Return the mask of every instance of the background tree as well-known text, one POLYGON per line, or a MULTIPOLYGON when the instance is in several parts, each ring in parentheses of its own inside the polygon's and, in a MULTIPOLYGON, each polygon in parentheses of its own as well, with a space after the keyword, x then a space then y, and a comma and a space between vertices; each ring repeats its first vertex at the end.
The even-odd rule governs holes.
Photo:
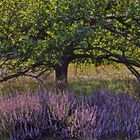
POLYGON ((140 67, 140 55, 139 42, 140 20, 138 15, 140 14, 140 4, 138 0, 129 1, 115 0, 117 1, 109 0, 64 0, 45 1, 41 0, 37 1, 29 0, 9 0, 11 1, 3 0, 0 4, 0 50, 1 68, 2 72, 0 82, 22 75, 29 75, 28 73, 35 72, 39 72, 35 77, 39 76, 45 72, 51 69, 55 70, 56 76, 56 81, 63 81, 63 83, 67 83, 67 77, 68 65, 72 62, 87 62, 99 65, 103 63, 110 63, 114 62, 118 63, 122 63, 128 67, 128 68, 136 77, 140 82, 140 74, 134 67, 140 67))

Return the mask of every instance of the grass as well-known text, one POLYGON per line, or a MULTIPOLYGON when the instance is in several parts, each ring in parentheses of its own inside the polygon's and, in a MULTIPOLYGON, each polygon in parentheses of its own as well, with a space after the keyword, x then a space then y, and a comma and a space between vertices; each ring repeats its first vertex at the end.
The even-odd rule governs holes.
POLYGON ((111 66, 113 65, 108 65, 95 68, 94 66, 79 66, 76 74, 74 74, 76 70, 75 70, 73 65, 70 65, 70 70, 69 74, 70 80, 70 88, 76 91, 76 92, 83 91, 87 93, 103 88, 107 89, 111 91, 124 92, 129 94, 138 95, 140 92, 140 84, 130 72, 127 68, 121 65, 116 66, 118 67, 111 66))
MULTIPOLYGON (((130 72, 124 66, 120 65, 116 67, 112 66, 113 65, 108 65, 95 68, 94 66, 86 66, 82 65, 76 66, 74 64, 70 64, 69 69, 68 75, 69 85, 69 90, 72 92, 79 93, 83 92, 88 94, 93 92, 99 89, 106 89, 110 91, 123 92, 137 96, 139 96, 140 92, 140 84, 130 72)), ((34 93, 39 90, 41 89, 49 91, 54 91, 55 84, 54 83, 54 73, 51 73, 47 78, 43 78, 46 76, 41 76, 42 82, 38 81, 38 80, 27 77, 23 77, 13 80, 3 83, 0 85, 0 89, 1 93, 5 94, 6 93, 12 92, 14 93, 16 91, 20 93, 30 92, 34 93)))

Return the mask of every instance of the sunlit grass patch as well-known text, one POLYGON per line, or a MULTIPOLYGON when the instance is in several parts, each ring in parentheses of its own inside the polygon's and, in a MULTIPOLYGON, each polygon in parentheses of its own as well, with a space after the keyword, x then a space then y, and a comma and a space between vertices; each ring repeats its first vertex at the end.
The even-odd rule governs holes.
MULTIPOLYGON (((134 95, 139 96, 140 92, 140 84, 128 70, 128 69, 121 65, 115 67, 111 65, 100 66, 96 68, 92 65, 88 66, 81 65, 77 67, 73 64, 70 64, 69 68, 68 79, 69 83, 68 90, 72 92, 79 93, 83 92, 88 94, 99 89, 104 89, 102 88, 112 91, 121 92, 125 92, 125 93, 134 95)), ((28 92, 35 93, 39 90, 55 91, 55 85, 54 72, 52 72, 48 77, 44 76, 40 77, 41 81, 39 80, 28 77, 20 77, 14 80, 11 80, 0 85, 0 91, 4 94, 11 92, 15 93, 16 91, 24 94, 24 93, 28 92)))

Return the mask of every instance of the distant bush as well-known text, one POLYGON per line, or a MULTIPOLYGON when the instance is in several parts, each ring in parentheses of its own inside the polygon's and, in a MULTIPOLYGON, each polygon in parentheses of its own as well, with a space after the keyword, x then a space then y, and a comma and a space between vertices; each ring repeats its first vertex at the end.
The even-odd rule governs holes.
POLYGON ((58 136, 63 137, 88 137, 99 138, 109 136, 117 136, 130 138, 134 138, 139 137, 140 133, 140 102, 136 99, 132 97, 125 94, 119 93, 109 93, 105 91, 101 90, 96 92, 89 96, 80 95, 79 97, 76 97, 72 94, 61 94, 45 93, 41 93, 34 95, 27 95, 29 94, 22 95, 18 95, 15 97, 0 97, 0 134, 8 134, 11 139, 21 140, 30 139, 44 135, 58 136))

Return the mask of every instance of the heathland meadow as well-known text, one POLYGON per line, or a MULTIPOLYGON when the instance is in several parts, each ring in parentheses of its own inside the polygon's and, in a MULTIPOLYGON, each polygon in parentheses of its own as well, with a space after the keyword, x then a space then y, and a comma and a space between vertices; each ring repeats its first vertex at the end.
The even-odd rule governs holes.
POLYGON ((46 75, 42 76, 39 81, 35 79, 25 78, 25 77, 9 81, 6 83, 1 84, 0 107, 0 140, 34 140, 69 139, 80 139, 95 140, 93 139, 102 140, 111 140, 109 139, 124 140, 124 139, 133 140, 140 138, 140 102, 139 98, 140 90, 140 84, 134 78, 125 68, 121 66, 117 67, 110 66, 104 66, 96 68, 92 68, 92 66, 82 66, 76 67, 70 64, 69 75, 69 81, 68 90, 64 93, 56 91, 55 86, 53 80, 53 72, 46 79, 46 75))
POLYGON ((133 140, 140 139, 140 0, 0 0, 0 140, 63 140, 133 140))

